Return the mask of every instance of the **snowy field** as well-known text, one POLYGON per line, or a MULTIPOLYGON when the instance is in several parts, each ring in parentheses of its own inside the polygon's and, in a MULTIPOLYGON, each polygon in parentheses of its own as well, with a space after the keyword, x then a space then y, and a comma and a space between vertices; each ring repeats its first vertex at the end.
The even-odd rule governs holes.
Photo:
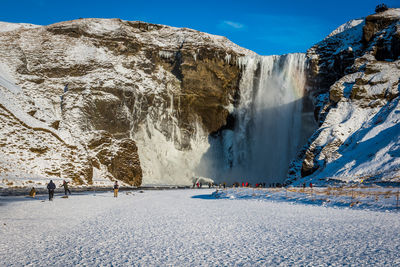
POLYGON ((112 193, 92 193, 73 195, 68 199, 62 199, 58 194, 53 202, 46 201, 46 196, 40 196, 34 200, 22 197, 0 197, 0 266, 69 266, 73 265, 88 266, 263 266, 340 266, 344 265, 361 266, 394 266, 400 264, 400 213, 394 210, 385 212, 305 204, 256 198, 213 198, 210 194, 216 190, 189 190, 180 190, 133 192, 128 194, 121 192, 119 198, 113 198, 112 193))

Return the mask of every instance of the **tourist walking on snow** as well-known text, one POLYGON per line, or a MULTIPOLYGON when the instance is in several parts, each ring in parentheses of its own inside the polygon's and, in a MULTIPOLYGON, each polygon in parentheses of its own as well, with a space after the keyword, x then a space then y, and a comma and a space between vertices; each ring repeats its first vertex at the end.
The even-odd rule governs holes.
POLYGON ((56 186, 52 180, 51 179, 47 186, 48 191, 49 195, 49 201, 51 201, 53 199, 54 195, 54 191, 56 188, 56 186))
POLYGON ((62 186, 64 187, 65 195, 67 195, 67 191, 71 196, 71 191, 69 190, 68 183, 70 182, 66 182, 64 179, 63 182, 62 186))
POLYGON ((118 192, 119 188, 118 181, 115 181, 114 188, 114 197, 118 197, 118 192))

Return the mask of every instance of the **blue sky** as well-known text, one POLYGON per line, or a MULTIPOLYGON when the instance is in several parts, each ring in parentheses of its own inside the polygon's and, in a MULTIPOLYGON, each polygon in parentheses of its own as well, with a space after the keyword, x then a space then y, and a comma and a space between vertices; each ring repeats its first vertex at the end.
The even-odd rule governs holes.
MULTIPOLYGON (((282 0, 272 1, 264 0, 220 1, 216 0, 190 1, 166 1, 143 0, 139 1, 117 0, 95 0, 71 0, 67 1, 47 0, 1 0, 0 21, 15 22, 21 22, 46 25, 61 21, 90 17, 105 18, 120 18, 126 20, 137 20, 179 27, 186 27, 214 34, 225 36, 239 45, 252 50, 262 55, 281 54, 295 52, 304 52, 315 43, 322 39, 333 30, 350 19, 362 17, 373 13, 376 5, 383 1, 368 0, 354 0, 318 1, 312 0, 296 1, 282 0)), ((400 7, 400 0, 389 0, 384 2, 390 7, 400 7)))

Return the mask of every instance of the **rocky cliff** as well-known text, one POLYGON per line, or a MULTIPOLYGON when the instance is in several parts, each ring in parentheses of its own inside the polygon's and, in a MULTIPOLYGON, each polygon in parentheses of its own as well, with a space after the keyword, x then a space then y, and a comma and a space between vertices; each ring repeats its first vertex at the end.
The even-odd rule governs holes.
MULTIPOLYGON (((115 19, 82 19, 45 26, 0 23, 0 74, 2 134, 0 144, 0 174, 20 185, 32 180, 49 178, 70 179, 79 184, 109 184, 110 180, 118 179, 130 185, 151 184, 188 184, 194 168, 209 145, 207 141, 208 134, 223 127, 237 95, 241 69, 236 65, 237 57, 255 54, 236 45, 225 38, 183 28, 176 28, 140 22, 132 22, 115 19), (41 127, 30 126, 40 123, 41 127)), ((3 179, 3 184, 9 180, 3 179)))
POLYGON ((400 9, 389 9, 389 10, 368 16, 364 19, 353 20, 341 26, 322 41, 311 48, 307 52, 310 68, 308 82, 315 101, 315 118, 319 123, 320 127, 314 134, 299 155, 298 159, 292 163, 289 182, 304 177, 317 183, 323 183, 327 180, 336 181, 380 181, 391 182, 400 180, 399 170, 400 164, 400 129, 398 125, 400 108, 398 104, 399 100, 400 60, 400 9))

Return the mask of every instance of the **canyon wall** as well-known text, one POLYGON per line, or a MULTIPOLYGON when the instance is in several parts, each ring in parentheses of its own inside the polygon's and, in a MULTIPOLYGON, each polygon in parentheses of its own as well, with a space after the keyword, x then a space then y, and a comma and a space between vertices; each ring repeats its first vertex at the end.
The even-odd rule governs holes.
MULTIPOLYGON (((44 124, 48 137, 42 139, 44 148, 39 150, 29 145, 23 146, 8 135, 16 131, 29 144, 38 139, 43 133, 32 128, 29 134, 16 129, 24 126, 24 119, 19 119, 21 125, 8 129, 2 136, 4 141, 0 147, 2 177, 30 180, 42 178, 71 179, 79 184, 103 184, 116 179, 131 185, 150 184, 189 184, 194 168, 209 146, 207 138, 209 134, 224 126, 238 90, 240 78, 240 69, 236 63, 240 56, 255 54, 234 44, 225 38, 183 28, 176 28, 140 22, 130 22, 117 19, 82 19, 45 26, 0 23, 0 74, 4 113, 14 113, 7 108, 7 103, 13 103, 27 122, 44 124), (74 149, 68 149, 61 154, 61 142, 74 149), (57 139, 59 143, 47 142, 46 139, 57 139), (10 169, 9 161, 15 164, 10 169), (18 147, 12 152, 14 146, 18 147)), ((2 116, 6 126, 13 116, 2 116)))

